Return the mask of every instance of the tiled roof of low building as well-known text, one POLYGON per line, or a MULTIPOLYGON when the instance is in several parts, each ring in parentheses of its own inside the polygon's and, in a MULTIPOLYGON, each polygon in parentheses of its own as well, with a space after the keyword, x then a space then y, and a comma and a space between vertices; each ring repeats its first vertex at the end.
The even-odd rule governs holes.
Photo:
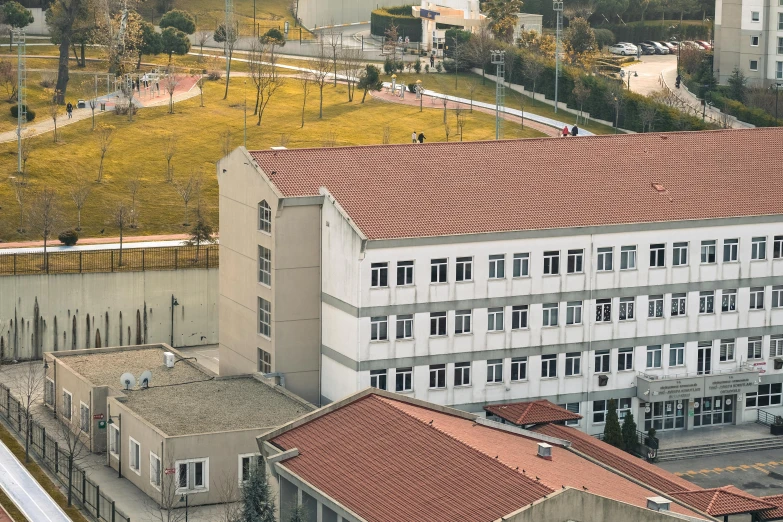
POLYGON ((484 406, 485 410, 514 424, 519 425, 541 424, 546 423, 562 422, 572 420, 580 420, 582 416, 554 404, 547 400, 541 400, 484 406))
POLYGON ((712 516, 721 516, 756 512, 776 507, 775 504, 753 496, 746 493, 733 486, 724 486, 726 487, 672 493, 672 496, 712 516))
POLYGON ((783 129, 761 128, 669 133, 650 133, 616 136, 592 136, 564 139, 540 139, 367 146, 250 152, 253 158, 285 197, 318 195, 321 187, 327 188, 369 240, 436 236, 720 218, 783 213, 777 196, 783 192, 783 177, 774 175, 783 163, 783 129))
POLYGON ((761 500, 775 505, 776 507, 758 512, 757 517, 762 521, 783 520, 783 494, 770 496, 760 497, 761 500))
POLYGON ((572 448, 630 476, 651 487, 668 494, 680 491, 701 489, 698 486, 667 471, 631 455, 624 451, 571 427, 549 424, 533 427, 535 432, 570 441, 572 444, 572 448))

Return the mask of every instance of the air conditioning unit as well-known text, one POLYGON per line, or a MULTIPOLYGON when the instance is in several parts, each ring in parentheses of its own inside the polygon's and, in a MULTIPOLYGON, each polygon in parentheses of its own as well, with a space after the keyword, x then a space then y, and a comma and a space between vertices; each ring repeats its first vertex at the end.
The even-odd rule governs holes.
POLYGON ((671 502, 669 499, 662 497, 647 497, 647 508, 656 511, 669 511, 671 502))
POLYGON ((164 351, 163 356, 164 363, 167 368, 173 368, 175 363, 175 355, 171 352, 165 352, 164 351))
POLYGON ((608 382, 608 375, 603 374, 599 374, 598 377, 598 385, 602 387, 607 386, 608 382))
POLYGON ((778 370, 783 369, 783 358, 777 358, 773 360, 774 369, 778 370))
POLYGON ((544 443, 538 443, 537 456, 547 460, 552 460, 552 446, 548 444, 544 443))

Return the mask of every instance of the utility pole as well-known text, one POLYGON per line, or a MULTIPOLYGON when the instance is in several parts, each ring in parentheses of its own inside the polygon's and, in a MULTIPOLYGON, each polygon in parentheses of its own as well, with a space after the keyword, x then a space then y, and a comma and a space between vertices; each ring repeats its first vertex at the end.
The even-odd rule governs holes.
POLYGON ((17 157, 18 163, 17 172, 22 173, 22 150, 23 128, 27 121, 26 88, 26 45, 25 32, 23 28, 13 30, 11 37, 17 46, 17 118, 17 138, 18 144, 17 157))
POLYGON ((491 50, 491 63, 496 66, 496 109, 495 113, 496 119, 496 140, 500 139, 501 130, 500 117, 500 110, 504 103, 504 91, 505 51, 499 50, 491 50))
POLYGON ((556 14, 556 58, 555 81, 554 104, 554 112, 557 113, 558 107, 558 88, 560 69, 561 41, 562 24, 563 6, 563 0, 553 0, 553 9, 556 14))

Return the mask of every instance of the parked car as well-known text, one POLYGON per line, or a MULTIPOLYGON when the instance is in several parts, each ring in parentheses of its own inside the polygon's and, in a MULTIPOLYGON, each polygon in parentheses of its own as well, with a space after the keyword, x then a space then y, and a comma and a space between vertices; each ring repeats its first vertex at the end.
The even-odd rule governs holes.
POLYGON ((624 56, 629 55, 636 55, 639 49, 634 45, 630 43, 625 42, 621 42, 616 44, 609 47, 609 52, 613 54, 622 55, 624 56))
POLYGON ((688 49, 687 48, 699 50, 704 50, 702 46, 693 41, 682 41, 680 46, 684 49, 688 49))
POLYGON ((712 50, 713 46, 709 42, 700 40, 697 40, 696 43, 703 47, 706 50, 712 50))
POLYGON ((655 49, 655 53, 660 55, 669 54, 669 49, 658 42, 654 41, 644 41, 643 43, 650 45, 655 49))
POLYGON ((640 43, 636 46, 640 47, 643 55, 652 55, 656 54, 656 50, 655 47, 646 43, 640 43))
POLYGON ((673 42, 660 41, 659 43, 660 43, 666 47, 669 48, 670 52, 673 53, 677 52, 678 48, 678 42, 675 41, 673 42))

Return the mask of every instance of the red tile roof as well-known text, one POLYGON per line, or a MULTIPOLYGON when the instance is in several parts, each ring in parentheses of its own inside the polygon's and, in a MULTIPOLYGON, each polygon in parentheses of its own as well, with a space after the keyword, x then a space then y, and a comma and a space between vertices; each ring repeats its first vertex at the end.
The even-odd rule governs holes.
POLYGON ((626 474, 647 485, 665 493, 670 494, 678 491, 695 490, 701 489, 694 484, 613 446, 573 428, 551 424, 546 424, 532 428, 535 432, 570 441, 574 449, 626 474))
POLYGON ((783 494, 771 496, 760 497, 761 500, 775 505, 777 507, 762 511, 757 514, 758 518, 763 521, 783 520, 783 494))
POLYGON ((782 213, 778 195, 783 192, 783 176, 774 175, 783 163, 783 127, 708 131, 582 137, 575 139, 545 139, 368 146, 250 152, 259 165, 285 197, 319 195, 319 188, 325 186, 369 239, 404 238, 633 223, 660 222, 782 213))
POLYGON ((720 516, 755 512, 775 507, 775 504, 763 500, 748 494, 733 486, 725 486, 725 487, 702 490, 675 492, 672 496, 712 516, 720 516))
POLYGON ((485 410, 514 424, 519 425, 542 424, 546 423, 561 422, 571 420, 580 420, 582 416, 554 404, 547 400, 541 400, 484 406, 485 410))

